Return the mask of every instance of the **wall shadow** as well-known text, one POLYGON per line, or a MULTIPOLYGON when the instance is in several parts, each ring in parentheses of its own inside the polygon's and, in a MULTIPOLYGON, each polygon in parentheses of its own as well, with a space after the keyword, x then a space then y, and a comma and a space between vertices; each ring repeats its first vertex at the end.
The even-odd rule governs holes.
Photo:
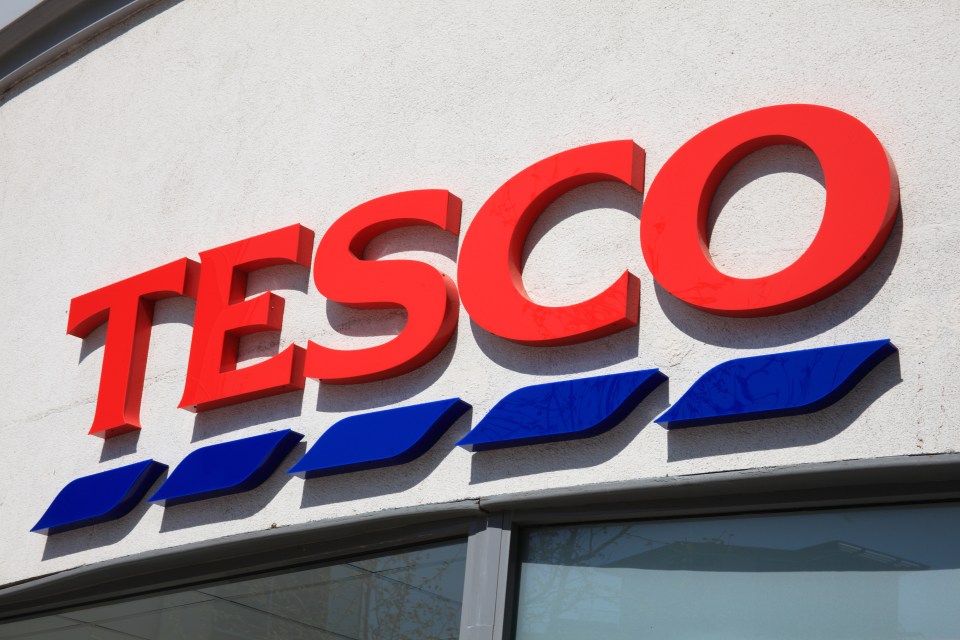
POLYGON ((284 264, 259 269, 249 272, 247 277, 246 296, 248 298, 265 292, 286 290, 297 291, 305 294, 308 293, 309 284, 310 268, 292 264, 284 264))
POLYGON ((41 560, 49 560, 115 544, 126 538, 133 530, 144 516, 148 509, 152 507, 146 500, 167 478, 168 471, 164 471, 146 493, 144 498, 126 515, 116 520, 47 536, 41 560))
POLYGON ((428 451, 415 460, 404 464, 327 476, 304 480, 301 508, 333 504, 399 493, 418 485, 430 475, 455 447, 457 442, 471 429, 473 409, 470 409, 461 416, 428 451))
POLYGON ((326 299, 326 305, 325 309, 328 322, 335 331, 340 334, 353 337, 361 337, 384 336, 384 342, 400 334, 407 322, 407 311, 401 308, 379 309, 355 309, 326 299))
POLYGON ((184 296, 178 296, 159 300, 155 303, 153 319, 153 325, 168 324, 181 324, 192 327, 193 326, 196 303, 194 299, 184 296))
MULTIPOLYGON (((395 254, 411 252, 430 252, 444 257, 452 262, 456 261, 458 250, 458 236, 439 228, 427 225, 417 225, 388 230, 371 239, 364 251, 363 258, 367 260, 379 260, 395 254)), ((394 259, 407 259, 401 256, 394 259)))
POLYGON ((307 444, 301 440, 291 451, 272 474, 259 486, 249 491, 195 502, 165 507, 160 528, 161 532, 173 531, 222 522, 247 519, 255 515, 268 505, 293 477, 285 472, 306 452, 307 444))
MULTIPOLYGON (((597 209, 609 209, 618 210, 637 218, 641 216, 643 194, 629 186, 615 181, 605 181, 583 185, 559 197, 545 209, 531 228, 522 251, 521 267, 525 266, 533 251, 555 228, 568 219, 586 211, 597 209)), ((638 256, 640 251, 638 237, 637 248, 638 256)), ((599 293, 604 287, 599 287, 595 293, 599 293)), ((627 269, 628 265, 624 265, 623 270, 627 269)))
POLYGON ((669 380, 666 380, 649 394, 621 423, 604 433, 588 438, 476 452, 472 454, 470 483, 474 484, 559 470, 585 469, 601 465, 614 457, 636 438, 641 431, 666 409, 669 404, 669 380))
POLYGON ((602 338, 578 344, 562 346, 538 347, 519 344, 493 335, 471 321, 472 335, 483 354, 501 366, 516 372, 539 375, 559 375, 592 371, 635 359, 639 354, 639 327, 633 327, 602 338))
POLYGON ((104 439, 103 445, 100 458, 101 463, 119 458, 136 452, 141 430, 137 430, 109 438, 104 439))
POLYGON ((406 374, 384 380, 365 383, 338 385, 320 383, 316 407, 317 411, 337 413, 364 410, 387 406, 410 398, 432 386, 444 373, 452 361, 458 341, 458 331, 454 331, 449 342, 439 354, 426 364, 406 374))
POLYGON ((103 323, 87 335, 82 341, 78 363, 79 364, 83 363, 89 356, 105 346, 107 324, 103 323))
POLYGON ((256 425, 262 425, 275 421, 299 417, 302 412, 303 390, 299 390, 197 413, 194 420, 191 442, 196 442, 256 425))
POLYGON ((822 168, 814 153, 807 148, 797 145, 773 145, 753 152, 734 165, 717 187, 708 216, 707 229, 708 245, 717 221, 724 208, 740 190, 756 181, 774 174, 791 173, 808 177, 826 190, 825 179, 822 168))
POLYGON ((846 395, 835 403, 817 412, 802 415, 669 430, 667 436, 667 458, 670 462, 728 454, 767 450, 785 449, 822 443, 837 435, 853 424, 872 403, 902 381, 899 352, 894 352, 869 373, 846 395))

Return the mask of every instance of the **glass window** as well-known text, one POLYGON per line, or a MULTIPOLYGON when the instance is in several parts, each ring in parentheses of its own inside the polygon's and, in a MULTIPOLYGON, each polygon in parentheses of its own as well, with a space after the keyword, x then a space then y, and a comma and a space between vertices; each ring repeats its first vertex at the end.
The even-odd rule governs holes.
POLYGON ((136 638, 151 640, 218 640, 223 639, 328 640, 395 640, 453 639, 458 638, 465 568, 466 541, 418 547, 389 555, 218 584, 0 625, 0 638, 21 638, 33 640, 116 640, 136 638))
POLYGON ((960 507, 956 504, 898 507, 538 528, 522 533, 516 635, 521 640, 720 639, 738 640, 767 639, 960 639, 960 507))

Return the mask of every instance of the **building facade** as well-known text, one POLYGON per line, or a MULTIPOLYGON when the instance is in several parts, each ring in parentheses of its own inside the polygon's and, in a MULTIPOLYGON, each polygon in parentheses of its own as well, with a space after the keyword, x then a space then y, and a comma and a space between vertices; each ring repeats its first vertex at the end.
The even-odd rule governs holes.
POLYGON ((960 494, 958 185, 960 4, 941 3, 390 3, 47 0, 0 32, 0 216, 6 284, 0 442, 0 638, 958 638, 960 494))

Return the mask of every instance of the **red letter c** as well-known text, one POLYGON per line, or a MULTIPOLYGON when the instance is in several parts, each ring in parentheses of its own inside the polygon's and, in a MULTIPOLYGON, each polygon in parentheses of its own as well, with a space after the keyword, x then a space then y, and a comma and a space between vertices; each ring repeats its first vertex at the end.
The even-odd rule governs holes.
POLYGON ((523 285, 520 266, 523 247, 529 231, 543 210, 558 197, 579 186, 600 181, 619 181, 642 191, 644 178, 644 151, 629 139, 594 144, 569 150, 542 160, 522 171, 500 187, 478 211, 465 236, 458 261, 458 282, 462 302, 472 320, 491 333, 516 342, 538 346, 570 344, 592 340, 637 324, 639 309, 639 280, 627 271, 610 287, 591 299, 565 307, 546 307, 531 301, 523 285))

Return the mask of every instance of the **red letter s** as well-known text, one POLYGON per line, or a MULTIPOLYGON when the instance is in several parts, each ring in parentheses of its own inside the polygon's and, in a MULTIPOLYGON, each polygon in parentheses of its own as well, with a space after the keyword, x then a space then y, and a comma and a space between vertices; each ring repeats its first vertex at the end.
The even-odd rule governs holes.
POLYGON ((320 293, 332 300, 359 309, 391 308, 402 307, 408 311, 407 324, 399 335, 385 344, 356 350, 336 350, 309 341, 304 374, 323 382, 337 384, 373 381, 403 374, 424 364, 438 354, 448 342, 457 324, 459 304, 456 286, 452 280, 429 265, 411 260, 366 261, 362 259, 365 247, 375 236, 395 228, 414 225, 431 225, 455 234, 459 233, 461 201, 445 190, 417 190, 386 195, 359 205, 334 222, 319 242, 314 265, 314 281, 320 293))

